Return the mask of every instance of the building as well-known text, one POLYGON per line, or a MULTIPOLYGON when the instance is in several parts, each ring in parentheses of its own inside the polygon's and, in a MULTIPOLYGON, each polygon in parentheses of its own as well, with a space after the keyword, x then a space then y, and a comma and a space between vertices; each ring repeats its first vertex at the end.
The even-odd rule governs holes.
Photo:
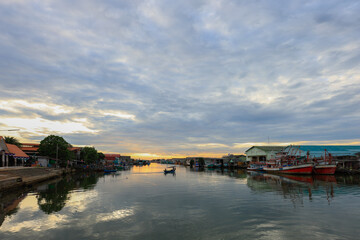
POLYGON ((0 135, 0 148, 1 156, 0 165, 1 167, 16 166, 24 165, 24 161, 25 161, 30 157, 25 153, 20 149, 20 148, 15 145, 6 143, 4 138, 0 135))
MULTIPOLYGON (((38 143, 21 143, 21 147, 20 147, 23 152, 32 157, 34 157, 39 156, 39 150, 40 144, 38 143)), ((68 147, 68 149, 69 151, 74 153, 75 160, 80 160, 81 149, 83 148, 79 147, 76 147, 70 146, 72 147, 68 147)))
POLYGON ((1 135, 0 138, 0 155, 1 153, 0 166, 2 167, 7 166, 8 162, 8 158, 10 153, 8 149, 5 141, 3 137, 1 135))
POLYGON ((10 153, 9 162, 8 164, 12 166, 23 166, 25 161, 29 159, 29 156, 25 153, 18 147, 16 145, 10 144, 6 144, 8 149, 10 153))
POLYGON ((281 151, 286 147, 284 146, 253 146, 245 151, 246 155, 246 161, 249 162, 257 162, 261 161, 261 162, 269 160, 275 157, 276 153, 280 152, 281 151))
POLYGON ((104 154, 105 158, 104 159, 106 165, 114 165, 114 161, 118 161, 121 156, 120 154, 104 154))
POLYGON ((25 153, 30 156, 36 156, 38 155, 38 151, 40 144, 36 143, 21 143, 21 145, 20 149, 25 153))
POLYGON ((74 154, 75 159, 73 160, 80 160, 81 156, 81 152, 82 148, 80 147, 69 147, 68 149, 69 151, 74 153, 74 154))
POLYGON ((224 161, 224 163, 227 163, 229 167, 245 167, 246 165, 246 156, 242 154, 238 155, 233 154, 229 154, 227 155, 222 157, 222 158, 224 161))

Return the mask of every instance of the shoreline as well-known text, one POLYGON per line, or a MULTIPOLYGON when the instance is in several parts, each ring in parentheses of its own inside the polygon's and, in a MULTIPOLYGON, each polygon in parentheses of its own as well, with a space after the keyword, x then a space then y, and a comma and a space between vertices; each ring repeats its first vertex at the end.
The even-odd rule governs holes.
POLYGON ((24 187, 31 186, 32 184, 42 182, 54 178, 61 177, 63 174, 72 172, 72 169, 61 169, 63 168, 57 169, 52 168, 28 167, 16 167, 12 168, 0 168, 0 192, 6 191, 13 190, 24 187))

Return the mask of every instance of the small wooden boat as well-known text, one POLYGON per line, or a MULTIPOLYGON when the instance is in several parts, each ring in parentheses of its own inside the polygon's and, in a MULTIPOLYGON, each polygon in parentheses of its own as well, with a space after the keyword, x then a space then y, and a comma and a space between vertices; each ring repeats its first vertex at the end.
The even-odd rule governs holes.
POLYGON ((174 174, 176 170, 176 167, 170 167, 172 168, 164 169, 164 174, 166 174, 170 173, 174 174))
POLYGON ((109 173, 116 172, 116 170, 112 169, 104 169, 104 173, 109 173))

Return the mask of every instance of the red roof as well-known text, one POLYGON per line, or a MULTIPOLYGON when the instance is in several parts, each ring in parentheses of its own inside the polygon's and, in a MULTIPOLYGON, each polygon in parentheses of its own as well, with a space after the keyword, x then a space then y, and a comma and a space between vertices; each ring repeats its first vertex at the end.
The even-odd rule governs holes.
POLYGON ((36 143, 21 143, 21 147, 19 148, 23 151, 30 152, 38 152, 38 151, 40 144, 36 143))
POLYGON ((21 147, 21 150, 24 151, 32 151, 37 152, 39 148, 37 147, 21 147))
POLYGON ((40 146, 40 143, 21 143, 22 146, 26 146, 25 145, 27 146, 38 147, 40 146))
POLYGON ((104 154, 105 156, 105 160, 116 160, 114 159, 118 158, 122 156, 119 154, 104 154))
POLYGON ((29 156, 23 152, 20 148, 15 145, 11 144, 8 144, 6 143, 8 149, 10 153, 16 155, 13 157, 21 157, 28 158, 29 156))
POLYGON ((82 149, 79 147, 71 147, 67 149, 70 151, 77 151, 82 149))
MULTIPOLYGON (((26 151, 30 151, 37 152, 39 148, 40 144, 24 143, 22 143, 22 145, 21 150, 26 151)), ((68 150, 71 151, 78 151, 82 149, 79 147, 69 147, 68 150)))

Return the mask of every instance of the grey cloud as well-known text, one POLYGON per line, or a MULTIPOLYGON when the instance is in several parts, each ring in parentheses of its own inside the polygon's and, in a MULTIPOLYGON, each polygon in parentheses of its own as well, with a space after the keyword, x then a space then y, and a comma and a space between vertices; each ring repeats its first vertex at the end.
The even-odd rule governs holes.
MULTIPOLYGON (((213 5, 207 1, 156 2, 136 1, 106 2, 88 1, 60 1, 35 4, 27 2, 21 5, 0 5, 0 26, 4 29, 0 34, 0 63, 1 79, 0 99, 29 99, 74 107, 74 113, 55 115, 37 110, 22 109, 22 114, 30 115, 35 114, 50 120, 63 120, 85 117, 101 131, 96 137, 89 134, 67 135, 74 144, 99 144, 113 151, 127 151, 127 145, 119 146, 118 150, 110 143, 125 141, 142 144, 147 150, 152 148, 176 151, 176 146, 190 144, 189 138, 202 139, 194 143, 215 142, 231 145, 236 142, 266 141, 268 135, 282 141, 356 139, 360 133, 355 126, 360 119, 356 112, 358 104, 359 48, 360 27, 358 14, 360 7, 356 1, 286 1, 270 2, 226 1, 213 5), (94 116, 93 109, 107 111, 125 111, 136 116, 137 122, 106 116, 94 116), (273 97, 271 101, 264 103, 266 97, 273 97)), ((26 135, 34 140, 38 137, 26 135)))

